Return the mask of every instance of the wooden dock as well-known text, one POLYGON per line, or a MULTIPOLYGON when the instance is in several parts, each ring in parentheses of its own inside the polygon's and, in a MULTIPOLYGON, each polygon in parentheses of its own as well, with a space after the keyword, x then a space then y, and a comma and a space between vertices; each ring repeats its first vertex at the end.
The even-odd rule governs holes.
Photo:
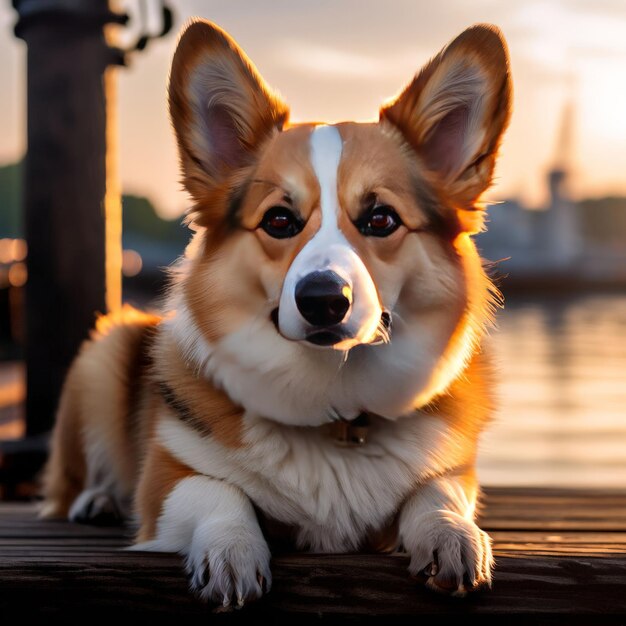
POLYGON ((230 614, 218 614, 189 595, 180 559, 177 555, 127 552, 120 549, 129 544, 129 530, 83 526, 64 522, 36 520, 34 504, 0 503, 0 616, 19 615, 19 624, 58 619, 89 621, 93 619, 148 617, 152 623, 179 619, 185 624, 213 621, 273 623, 346 619, 359 621, 382 617, 387 620, 418 623, 421 615, 459 616, 464 623, 589 623, 626 624, 626 491, 572 491, 541 489, 488 489, 481 525, 493 536, 497 566, 493 590, 475 593, 462 601, 429 593, 407 575, 407 557, 402 555, 330 555, 296 554, 276 556, 273 561, 274 588, 262 601, 230 614))

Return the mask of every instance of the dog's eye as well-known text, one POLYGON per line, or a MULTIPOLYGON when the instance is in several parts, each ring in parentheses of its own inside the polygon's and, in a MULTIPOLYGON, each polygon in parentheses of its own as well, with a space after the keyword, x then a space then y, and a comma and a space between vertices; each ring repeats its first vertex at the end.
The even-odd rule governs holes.
POLYGON ((390 235, 402 225, 402 221, 393 208, 387 205, 380 205, 372 208, 356 222, 356 226, 363 235, 379 237, 386 237, 390 235))
POLYGON ((279 206, 274 206, 267 210, 258 226, 272 237, 280 239, 293 237, 301 231, 304 225, 303 221, 287 208, 279 206))

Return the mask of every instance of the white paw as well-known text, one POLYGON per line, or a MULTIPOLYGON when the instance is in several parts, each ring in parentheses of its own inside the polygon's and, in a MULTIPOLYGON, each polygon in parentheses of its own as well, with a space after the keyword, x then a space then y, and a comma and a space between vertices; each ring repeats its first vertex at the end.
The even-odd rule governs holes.
POLYGON ((258 599, 271 588, 270 552, 264 537, 244 526, 227 526, 209 520, 195 528, 191 548, 186 560, 186 567, 190 577, 191 588, 202 600, 220 604, 225 609, 242 607, 244 603, 258 599))
POLYGON ((468 590, 483 585, 491 586, 492 569, 494 563, 491 548, 491 540, 488 534, 480 529, 475 523, 451 511, 441 510, 419 516, 415 524, 416 535, 405 541, 405 545, 411 556, 409 568, 410 573, 425 580, 428 587, 436 591, 459 596, 465 595, 468 590))
POLYGON ((87 524, 102 525, 114 525, 122 522, 124 515, 115 498, 109 493, 101 488, 87 489, 80 493, 70 508, 68 516, 70 521, 87 524))

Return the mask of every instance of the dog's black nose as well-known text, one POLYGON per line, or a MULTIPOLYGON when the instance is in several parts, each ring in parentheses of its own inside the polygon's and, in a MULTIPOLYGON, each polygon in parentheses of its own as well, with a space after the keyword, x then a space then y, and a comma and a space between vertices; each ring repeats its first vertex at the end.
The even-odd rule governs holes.
POLYGON ((295 298, 298 309, 304 318, 311 324, 315 326, 331 326, 342 321, 351 304, 351 289, 347 282, 333 271, 319 271, 308 274, 297 283, 295 291, 295 298))

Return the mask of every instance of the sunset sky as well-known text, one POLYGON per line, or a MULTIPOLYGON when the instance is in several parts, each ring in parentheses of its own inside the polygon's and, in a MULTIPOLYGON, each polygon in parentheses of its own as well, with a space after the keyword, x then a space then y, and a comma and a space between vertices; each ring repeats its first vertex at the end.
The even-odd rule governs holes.
MULTIPOLYGON (((175 32, 132 57, 130 68, 119 71, 120 169, 125 191, 149 196, 163 215, 178 215, 188 204, 179 188, 175 146, 167 115, 165 92, 169 64, 176 40, 176 33, 187 18, 196 15, 211 19, 228 31, 248 53, 268 82, 280 92, 291 107, 293 121, 369 120, 376 117, 380 103, 397 92, 426 61, 461 30, 478 21, 498 24, 509 43, 515 92, 514 113, 502 152, 497 181, 489 197, 496 199, 518 196, 535 207, 545 199, 544 173, 554 159, 560 122, 567 100, 573 103, 572 193, 577 197, 626 193, 626 0, 451 0, 425 1, 319 0, 315 2, 300 0, 168 0, 176 15, 175 32)), ((25 45, 12 34, 16 17, 8 0, 0 3, 0 81, 4 87, 0 105, 0 164, 15 161, 23 155, 25 142, 25 45)), ((135 15, 137 0, 122 3, 135 15)))

